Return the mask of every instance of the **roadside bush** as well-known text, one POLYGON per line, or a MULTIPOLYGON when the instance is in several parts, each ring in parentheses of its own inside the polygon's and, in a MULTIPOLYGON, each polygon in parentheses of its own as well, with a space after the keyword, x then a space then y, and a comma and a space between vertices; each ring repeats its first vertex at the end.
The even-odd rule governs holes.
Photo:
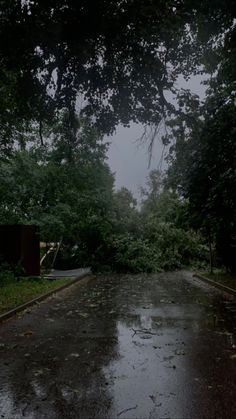
POLYGON ((204 259, 206 258, 206 249, 202 242, 202 238, 198 234, 191 230, 186 231, 181 228, 176 228, 172 223, 162 222, 158 222, 154 219, 150 219, 146 227, 146 238, 148 241, 150 246, 155 250, 155 254, 158 255, 158 266, 164 270, 169 270, 178 269, 184 266, 191 265, 192 261, 204 259))
POLYGON ((2 264, 0 267, 0 287, 5 285, 6 284, 15 280, 15 276, 12 270, 10 270, 10 268, 8 264, 2 264))

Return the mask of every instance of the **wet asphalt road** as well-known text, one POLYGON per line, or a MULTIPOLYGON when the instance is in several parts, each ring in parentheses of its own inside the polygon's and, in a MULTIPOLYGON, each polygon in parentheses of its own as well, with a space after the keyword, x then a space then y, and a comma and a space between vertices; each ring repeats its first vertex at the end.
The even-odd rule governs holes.
POLYGON ((82 418, 122 419, 135 418, 155 419, 212 418, 236 418, 236 303, 227 296, 192 278, 190 273, 179 272, 167 274, 147 275, 100 276, 88 283, 73 286, 16 318, 0 325, 0 419, 30 418, 82 418))

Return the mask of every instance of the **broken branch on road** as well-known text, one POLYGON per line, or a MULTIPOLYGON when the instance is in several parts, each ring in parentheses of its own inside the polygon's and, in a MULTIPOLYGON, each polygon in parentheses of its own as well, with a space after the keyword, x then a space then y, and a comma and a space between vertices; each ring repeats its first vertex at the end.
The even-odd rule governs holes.
POLYGON ((154 333, 147 329, 132 329, 134 328, 130 329, 135 333, 132 335, 132 337, 136 335, 134 334, 147 334, 152 335, 156 335, 158 334, 154 333))

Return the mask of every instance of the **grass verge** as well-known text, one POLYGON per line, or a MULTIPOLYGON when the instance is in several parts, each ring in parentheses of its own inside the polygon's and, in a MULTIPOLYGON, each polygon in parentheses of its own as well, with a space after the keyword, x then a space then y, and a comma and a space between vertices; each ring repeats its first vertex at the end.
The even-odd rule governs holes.
POLYGON ((3 283, 0 287, 0 314, 1 314, 38 296, 56 288, 70 281, 68 278, 63 278, 52 280, 40 278, 23 278, 18 280, 10 281, 3 283))
POLYGON ((216 271, 212 274, 208 272, 201 272, 200 274, 214 281, 222 284, 236 290, 236 276, 233 276, 227 273, 220 271, 216 271))

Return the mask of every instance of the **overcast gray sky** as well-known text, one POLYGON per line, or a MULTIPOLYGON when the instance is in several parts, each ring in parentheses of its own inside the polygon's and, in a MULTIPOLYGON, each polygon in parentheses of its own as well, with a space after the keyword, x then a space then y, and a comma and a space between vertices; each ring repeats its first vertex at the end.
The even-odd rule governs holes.
MULTIPOLYGON (((143 130, 143 126, 136 124, 131 124, 130 128, 125 128, 119 125, 117 128, 116 134, 108 138, 111 143, 108 153, 108 162, 113 173, 114 171, 116 180, 115 187, 118 189, 123 186, 127 187, 134 194, 137 199, 139 195, 139 187, 145 185, 146 178, 150 170, 159 168, 161 162, 161 168, 166 169, 166 162, 162 160, 163 146, 160 139, 156 139, 153 150, 150 168, 148 168, 149 159, 148 150, 148 143, 141 145, 136 141, 141 137, 143 130)), ((205 88, 201 83, 204 77, 196 76, 190 79, 189 82, 185 82, 181 77, 179 81, 179 86, 183 88, 188 88, 199 95, 203 100, 205 88)))
MULTIPOLYGON (((118 189, 123 186, 126 186, 134 194, 137 199, 138 195, 139 186, 144 186, 146 177, 147 177, 150 170, 158 168, 161 163, 161 159, 163 148, 161 141, 157 139, 155 142, 153 150, 150 168, 148 168, 149 160, 148 143, 140 144, 139 140, 143 132, 143 128, 141 125, 131 124, 130 128, 126 128, 119 126, 115 135, 109 139, 111 143, 108 153, 108 162, 113 173, 114 171, 116 180, 115 185, 118 189)), ((165 167, 165 163, 163 162, 161 167, 165 167)))

